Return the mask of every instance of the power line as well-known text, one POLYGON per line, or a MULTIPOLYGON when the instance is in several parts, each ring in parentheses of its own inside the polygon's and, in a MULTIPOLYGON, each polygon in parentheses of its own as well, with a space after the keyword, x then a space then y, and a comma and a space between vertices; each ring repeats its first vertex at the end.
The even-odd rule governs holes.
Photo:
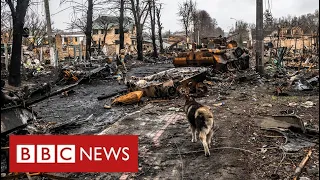
POLYGON ((51 14, 51 16, 57 15, 58 14, 72 7, 70 6, 68 7, 63 9, 55 13, 51 14))

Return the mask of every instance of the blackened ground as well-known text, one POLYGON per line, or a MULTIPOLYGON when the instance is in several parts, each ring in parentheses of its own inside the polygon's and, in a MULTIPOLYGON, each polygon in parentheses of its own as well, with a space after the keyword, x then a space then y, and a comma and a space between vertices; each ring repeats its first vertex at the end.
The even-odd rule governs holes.
MULTIPOLYGON (((79 85, 72 89, 76 92, 67 97, 55 96, 36 104, 32 107, 34 111, 36 111, 43 121, 52 123, 55 128, 49 132, 53 134, 93 134, 98 133, 119 119, 127 113, 131 112, 139 107, 136 105, 120 106, 116 106, 109 110, 103 108, 105 104, 110 104, 112 100, 111 98, 103 100, 99 100, 96 98, 102 95, 127 89, 125 85, 121 84, 114 80, 94 80, 89 83, 79 85), (60 128, 58 124, 66 124, 60 128)), ((171 64, 147 64, 143 66, 131 68, 127 75, 128 77, 133 76, 142 77, 163 71, 173 67, 171 64)))
MULTIPOLYGON (((284 138, 279 134, 262 130, 254 124, 257 117, 280 114, 280 111, 292 110, 301 117, 306 126, 313 127, 317 126, 319 122, 319 90, 308 92, 298 92, 290 93, 291 96, 273 96, 274 86, 271 81, 263 83, 251 81, 219 83, 213 82, 209 89, 207 96, 195 99, 199 102, 210 107, 213 111, 216 124, 216 130, 214 134, 210 157, 205 157, 200 141, 192 144, 190 131, 182 109, 184 102, 180 97, 166 102, 147 102, 140 105, 124 106, 116 106, 111 109, 103 109, 104 103, 110 103, 110 99, 98 101, 96 97, 109 92, 125 88, 114 81, 105 81, 99 80, 74 87, 75 93, 69 97, 61 98, 57 96, 37 104, 33 108, 41 116, 44 122, 54 122, 60 124, 70 120, 74 123, 68 123, 60 128, 55 128, 54 134, 95 134, 102 131, 106 134, 139 134, 139 172, 134 174, 110 173, 56 173, 56 175, 82 180, 97 179, 105 180, 123 177, 127 179, 207 179, 224 180, 229 179, 270 180, 272 174, 277 173, 281 179, 291 179, 296 167, 306 154, 307 147, 295 153, 287 153, 283 159, 283 151, 278 147, 284 142, 284 138), (155 134, 164 127, 166 127, 158 140, 160 145, 156 146, 154 141, 155 134), (307 101, 315 102, 315 106, 308 108, 299 105, 307 101), (289 103, 297 103, 296 107, 290 107, 289 103), (259 151, 262 147, 267 148, 266 152, 259 151), (214 105, 223 102, 224 106, 214 105), (170 118, 177 118, 170 123, 170 118), (106 127, 109 131, 103 131, 106 127), (169 126, 164 126, 169 122, 169 126)), ((319 178, 319 144, 311 148, 313 153, 301 176, 314 180, 319 178)), ((146 66, 137 66, 129 71, 128 75, 145 76, 167 69, 173 66, 164 64, 152 65, 146 66)))
MULTIPOLYGON (((182 110, 184 103, 183 99, 177 98, 166 102, 142 104, 136 112, 126 116, 108 128, 105 134, 139 134, 139 172, 134 174, 112 173, 68 173, 59 175, 77 179, 120 179, 120 177, 127 179, 197 179, 220 180, 231 179, 270 180, 273 174, 279 175, 279 179, 292 179, 296 167, 304 157, 308 148, 302 149, 298 152, 284 154, 280 147, 285 141, 281 134, 262 130, 255 125, 255 119, 262 116, 279 115, 281 111, 292 110, 299 116, 308 127, 316 127, 319 122, 319 95, 314 92, 296 92, 293 96, 282 97, 272 96, 274 88, 270 83, 234 82, 230 87, 230 83, 223 84, 217 83, 210 87, 208 95, 204 97, 195 99, 199 102, 208 106, 213 110, 216 127, 212 144, 210 157, 205 157, 201 143, 192 143, 188 123, 182 110), (315 102, 315 106, 307 108, 300 105, 307 101, 315 102), (160 145, 156 146, 155 139, 160 129, 165 129, 158 139, 160 145), (299 104, 293 108, 288 105, 293 102, 299 104), (221 102, 225 105, 219 106, 213 105, 221 102), (267 151, 260 151, 263 146, 267 151), (221 90, 229 87, 227 91, 221 90), (164 125, 169 122, 168 126, 164 125)), ((301 176, 314 180, 319 178, 319 148, 318 143, 315 147, 311 147, 313 153, 301 176)))

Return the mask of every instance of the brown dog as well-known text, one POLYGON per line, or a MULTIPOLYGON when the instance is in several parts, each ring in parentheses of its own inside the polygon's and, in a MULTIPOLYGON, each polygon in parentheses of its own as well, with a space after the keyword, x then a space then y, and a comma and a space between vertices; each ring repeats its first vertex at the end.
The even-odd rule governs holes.
POLYGON ((197 141, 196 132, 200 133, 199 134, 199 138, 201 141, 203 145, 205 153, 205 156, 210 156, 210 152, 209 149, 211 142, 211 141, 213 134, 214 121, 213 120, 213 115, 209 108, 198 103, 191 97, 188 96, 190 95, 185 95, 186 100, 184 108, 188 121, 189 121, 192 132, 192 142, 196 142, 197 141))

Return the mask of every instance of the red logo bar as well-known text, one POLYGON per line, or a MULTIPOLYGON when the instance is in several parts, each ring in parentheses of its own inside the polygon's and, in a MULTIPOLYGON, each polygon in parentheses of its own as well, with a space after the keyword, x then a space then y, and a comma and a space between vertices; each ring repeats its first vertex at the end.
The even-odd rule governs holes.
POLYGON ((26 136, 11 135, 9 141, 10 146, 9 163, 9 168, 10 172, 138 172, 138 136, 134 135, 122 136, 105 135, 97 136, 71 135, 67 136, 43 135, 24 135, 26 136))

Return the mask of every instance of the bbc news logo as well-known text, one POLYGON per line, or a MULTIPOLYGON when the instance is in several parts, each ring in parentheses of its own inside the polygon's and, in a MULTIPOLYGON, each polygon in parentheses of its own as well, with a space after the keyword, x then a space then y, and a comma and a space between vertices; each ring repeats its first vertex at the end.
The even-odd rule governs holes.
POLYGON ((11 135, 9 141, 10 146, 9 163, 9 168, 10 172, 138 172, 138 136, 133 135, 127 136, 111 136, 107 135, 103 136, 76 136, 72 135, 68 136, 55 136, 51 135, 47 136, 35 136, 31 135, 27 136, 21 136, 11 135))
POLYGON ((56 145, 58 146, 52 145, 17 145, 16 148, 17 159, 16 163, 75 163, 75 145, 56 145), (57 153, 54 152, 57 150, 57 153))

